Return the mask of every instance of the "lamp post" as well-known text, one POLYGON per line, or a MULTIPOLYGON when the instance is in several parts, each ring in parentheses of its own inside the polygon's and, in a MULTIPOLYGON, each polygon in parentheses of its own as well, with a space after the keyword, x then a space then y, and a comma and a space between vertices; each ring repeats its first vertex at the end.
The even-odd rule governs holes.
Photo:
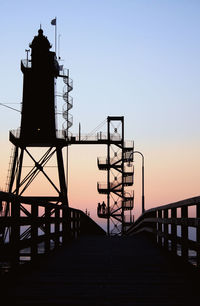
POLYGON ((144 189, 144 155, 139 151, 134 151, 130 154, 129 159, 129 163, 130 165, 130 161, 131 155, 132 157, 134 153, 135 153, 139 154, 142 158, 142 213, 144 213, 145 209, 145 204, 144 189))

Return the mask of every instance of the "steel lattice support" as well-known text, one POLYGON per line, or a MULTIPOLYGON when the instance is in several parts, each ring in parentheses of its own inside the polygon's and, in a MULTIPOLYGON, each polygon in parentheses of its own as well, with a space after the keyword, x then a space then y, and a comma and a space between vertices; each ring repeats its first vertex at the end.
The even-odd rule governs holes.
POLYGON ((109 234, 116 235, 123 234, 127 225, 131 222, 126 220, 126 212, 127 210, 131 211, 133 208, 133 195, 132 195, 126 191, 126 187, 133 185, 133 170, 127 169, 127 164, 129 161, 129 157, 133 151, 133 142, 131 145, 127 145, 124 140, 124 117, 107 117, 107 159, 98 159, 98 166, 100 170, 106 170, 107 174, 107 184, 98 183, 98 192, 107 195, 107 203, 105 208, 101 206, 98 210, 98 217, 107 219, 107 232, 109 236, 109 234))
MULTIPOLYGON (((58 146, 47 148, 41 158, 35 157, 29 148, 22 148, 19 146, 15 146, 14 154, 12 164, 12 168, 10 176, 9 186, 8 193, 18 196, 24 196, 25 191, 27 191, 33 182, 40 173, 45 177, 49 185, 52 186, 55 192, 55 196, 45 196, 41 197, 35 196, 25 196, 28 202, 32 202, 35 200, 39 200, 48 205, 48 203, 54 203, 62 205, 68 207, 67 189, 66 185, 65 176, 64 166, 62 152, 62 146, 58 146), (57 168, 59 184, 58 186, 54 183, 54 179, 55 173, 51 178, 46 172, 45 167, 48 163, 55 155, 56 157, 57 164, 55 167, 57 168), (23 172, 24 160, 27 155, 34 165, 29 168, 31 169, 25 175, 23 172)), ((35 215, 35 211, 31 212, 21 203, 17 201, 11 206, 9 200, 6 204, 4 216, 10 216, 16 219, 20 218, 20 213, 22 213, 29 217, 30 217, 32 213, 35 215)), ((26 232, 20 233, 16 221, 16 228, 12 227, 12 231, 5 227, 3 233, 4 241, 8 240, 13 241, 19 240, 25 236, 30 235, 31 230, 34 237, 34 229, 32 230, 28 228, 26 232)), ((43 227, 41 230, 46 231, 43 227)))

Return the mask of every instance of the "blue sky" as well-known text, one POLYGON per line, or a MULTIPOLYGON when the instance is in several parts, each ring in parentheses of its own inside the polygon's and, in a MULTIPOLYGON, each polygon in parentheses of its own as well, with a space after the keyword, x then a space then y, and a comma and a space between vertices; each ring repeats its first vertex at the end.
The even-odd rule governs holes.
MULTIPOLYGON (((200 72, 200 2, 192 0, 165 0, 161 1, 151 0, 113 0, 35 1, 31 3, 24 1, 0 0, 1 18, 0 22, 1 48, 0 64, 1 68, 1 77, 0 103, 20 102, 22 94, 22 75, 20 71, 20 60, 25 57, 25 50, 36 34, 41 22, 45 34, 54 46, 54 28, 50 23, 51 19, 57 16, 58 32, 61 36, 60 44, 61 48, 60 54, 64 61, 65 67, 69 68, 74 82, 74 107, 71 112, 74 118, 74 126, 72 131, 78 132, 78 122, 81 122, 83 132, 89 132, 109 115, 125 115, 126 139, 135 139, 135 148, 143 152, 146 158, 146 188, 148 207, 199 194, 200 165, 199 158, 200 149, 199 134, 200 88, 199 90, 200 72)), ((1 108, 0 130, 2 142, 6 143, 8 129, 19 127, 20 118, 17 113, 1 108)), ((137 196, 139 202, 140 186, 138 177, 137 196)), ((136 170, 140 172, 140 165, 136 166, 136 170)), ((2 154, 6 155, 6 148, 2 154)))

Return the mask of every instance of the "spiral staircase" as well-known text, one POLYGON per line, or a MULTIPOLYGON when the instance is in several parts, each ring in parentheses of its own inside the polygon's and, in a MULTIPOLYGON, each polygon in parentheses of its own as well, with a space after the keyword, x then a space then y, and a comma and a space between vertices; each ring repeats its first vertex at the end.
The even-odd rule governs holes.
POLYGON ((63 94, 62 96, 65 103, 63 106, 62 113, 62 115, 65 121, 62 126, 63 135, 67 140, 69 136, 69 130, 70 128, 73 124, 73 118, 71 114, 68 112, 72 109, 73 105, 73 99, 69 94, 73 89, 73 81, 69 76, 69 70, 67 70, 67 73, 63 79, 63 81, 65 84, 65 85, 63 89, 63 94))

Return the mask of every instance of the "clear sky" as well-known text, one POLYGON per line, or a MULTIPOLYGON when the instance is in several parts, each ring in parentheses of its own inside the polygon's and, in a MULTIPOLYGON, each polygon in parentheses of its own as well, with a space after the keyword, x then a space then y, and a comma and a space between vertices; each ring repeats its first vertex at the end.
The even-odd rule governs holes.
MULTIPOLYGON (((58 24, 58 34, 60 34, 60 54, 74 81, 74 89, 72 93, 74 100, 74 107, 71 111, 74 118, 73 132, 77 133, 79 121, 83 132, 88 133, 109 115, 125 115, 125 139, 135 141, 135 149, 141 151, 145 156, 145 192, 146 208, 148 208, 199 195, 200 181, 200 129, 199 125, 200 99, 200 2, 193 0, 93 0, 23 1, 0 0, 0 10, 1 14, 0 25, 1 48, 0 65, 1 69, 0 84, 0 103, 19 103, 22 98, 22 74, 20 70, 20 60, 26 57, 25 52, 41 24, 45 35, 47 35, 54 48, 54 27, 49 23, 56 15, 58 24)), ((95 218, 96 203, 101 200, 96 189, 96 181, 103 179, 103 173, 97 170, 96 157, 104 155, 104 147, 71 147, 70 152, 70 189, 69 193, 71 206, 89 209, 95 218)), ((0 141, 1 149, 0 158, 1 170, 0 185, 4 188, 11 146, 8 141, 8 130, 17 128, 20 123, 20 115, 1 106, 0 119, 0 141)), ((135 215, 141 212, 141 161, 138 155, 135 160, 135 215)))

